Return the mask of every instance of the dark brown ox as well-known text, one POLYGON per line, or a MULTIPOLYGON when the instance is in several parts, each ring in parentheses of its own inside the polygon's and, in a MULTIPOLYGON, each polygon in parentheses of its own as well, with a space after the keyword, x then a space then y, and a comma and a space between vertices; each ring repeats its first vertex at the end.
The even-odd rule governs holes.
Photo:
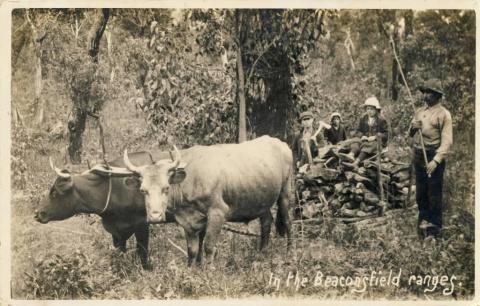
MULTIPOLYGON (((65 170, 61 170, 50 164, 57 174, 57 178, 47 194, 41 201, 38 209, 35 213, 35 218, 38 222, 45 223, 58 220, 63 220, 81 213, 89 213, 98 214, 102 219, 103 226, 112 236, 114 246, 125 253, 126 249, 126 242, 134 233, 137 243, 137 252, 144 268, 150 267, 148 257, 149 230, 145 211, 144 196, 139 190, 135 180, 131 178, 111 177, 111 194, 107 205, 107 201, 109 185, 109 178, 88 171, 79 175, 74 175, 65 170)), ((128 157, 140 165, 152 164, 154 160, 169 158, 168 152, 155 152, 151 154, 146 152, 135 152, 128 157)), ((110 166, 124 167, 123 158, 110 162, 110 166)), ((173 216, 167 215, 167 222, 174 222, 173 216)))
POLYGON ((141 189, 146 195, 146 205, 148 218, 152 222, 163 221, 167 208, 174 213, 175 219, 184 229, 187 241, 189 265, 195 260, 201 264, 204 247, 207 261, 211 261, 216 241, 224 222, 248 222, 259 217, 261 224, 261 249, 265 248, 268 244, 272 220, 271 208, 275 202, 278 206, 276 224, 277 231, 282 236, 287 235, 290 244, 289 198, 291 189, 292 169, 292 153, 287 144, 275 138, 264 136, 254 140, 238 144, 225 144, 209 146, 196 146, 176 153, 175 161, 159 161, 153 165, 135 166, 129 159, 126 150, 124 157, 125 164, 129 170, 138 174, 142 177, 141 189), (169 197, 171 183, 179 183, 180 191, 175 200, 169 197), (184 162, 184 171, 178 171, 178 166, 184 162))

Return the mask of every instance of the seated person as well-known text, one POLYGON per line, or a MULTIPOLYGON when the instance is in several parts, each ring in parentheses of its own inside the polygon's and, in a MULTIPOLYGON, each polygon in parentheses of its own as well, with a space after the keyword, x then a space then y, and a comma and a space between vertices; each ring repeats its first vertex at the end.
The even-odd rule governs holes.
POLYGON ((309 148, 311 159, 315 158, 318 154, 318 147, 324 145, 323 133, 320 133, 323 128, 328 128, 331 126, 322 121, 319 122, 319 128, 315 131, 313 127, 314 120, 313 113, 309 111, 301 112, 300 119, 302 127, 299 133, 295 136, 292 148, 296 165, 300 167, 305 164, 310 162, 308 154, 305 148, 309 148))
POLYGON ((388 122, 380 114, 381 108, 378 99, 374 96, 367 99, 363 105, 366 109, 366 113, 360 120, 357 132, 357 137, 360 137, 362 143, 353 143, 351 147, 351 152, 356 159, 352 162, 355 168, 366 158, 377 153, 377 141, 381 141, 381 148, 385 148, 389 137, 388 130, 388 122))
POLYGON ((340 113, 336 112, 334 112, 330 117, 330 126, 332 127, 324 129, 324 136, 328 143, 335 145, 339 142, 347 139, 346 134, 345 128, 343 127, 342 120, 340 113))

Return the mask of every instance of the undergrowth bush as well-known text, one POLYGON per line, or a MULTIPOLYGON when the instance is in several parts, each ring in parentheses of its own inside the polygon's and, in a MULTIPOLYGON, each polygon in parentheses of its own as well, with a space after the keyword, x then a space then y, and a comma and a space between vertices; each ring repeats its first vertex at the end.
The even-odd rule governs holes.
POLYGON ((25 127, 21 126, 16 126, 12 128, 11 161, 11 181, 12 187, 16 190, 20 190, 25 189, 28 180, 33 175, 29 168, 27 155, 35 152, 38 154, 45 154, 46 150, 43 143, 43 135, 37 132, 33 133, 31 131, 27 131, 25 127))
POLYGON ((31 294, 28 298, 41 299, 64 299, 87 298, 92 296, 94 289, 91 272, 93 267, 91 262, 87 256, 78 250, 68 256, 62 256, 57 254, 44 258, 37 259, 34 266, 34 271, 31 273, 25 272, 26 278, 25 283, 31 294))

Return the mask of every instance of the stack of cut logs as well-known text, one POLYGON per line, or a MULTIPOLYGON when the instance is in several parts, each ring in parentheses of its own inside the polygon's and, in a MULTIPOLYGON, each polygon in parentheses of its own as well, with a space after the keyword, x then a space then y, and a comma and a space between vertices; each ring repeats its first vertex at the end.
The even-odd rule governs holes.
MULTIPOLYGON (((295 209, 295 217, 305 219, 319 217, 335 217, 346 218, 371 217, 383 214, 385 210, 404 207, 407 202, 410 180, 410 165, 389 159, 386 152, 381 152, 380 164, 377 153, 356 166, 353 165, 349 153, 351 143, 359 140, 354 138, 340 143, 320 148, 318 157, 313 159, 313 163, 302 166, 297 173, 296 184, 296 193, 298 205, 295 209), (381 180, 378 179, 379 169, 379 163, 381 171, 381 180), (383 188, 379 187, 381 182, 383 188), (383 196, 380 194, 383 189, 383 196)), ((411 186, 413 191, 415 186, 411 186)))

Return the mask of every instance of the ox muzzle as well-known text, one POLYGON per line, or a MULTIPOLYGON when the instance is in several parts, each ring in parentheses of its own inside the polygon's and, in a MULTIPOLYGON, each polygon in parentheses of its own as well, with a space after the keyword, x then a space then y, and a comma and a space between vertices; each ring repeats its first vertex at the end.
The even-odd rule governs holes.
POLYGON ((147 214, 147 223, 154 224, 158 223, 162 223, 166 222, 166 215, 164 212, 163 214, 159 211, 149 211, 147 214))
POLYGON ((49 222, 49 219, 46 213, 47 212, 36 210, 35 209, 34 215, 34 219, 38 222, 44 224, 49 222))

